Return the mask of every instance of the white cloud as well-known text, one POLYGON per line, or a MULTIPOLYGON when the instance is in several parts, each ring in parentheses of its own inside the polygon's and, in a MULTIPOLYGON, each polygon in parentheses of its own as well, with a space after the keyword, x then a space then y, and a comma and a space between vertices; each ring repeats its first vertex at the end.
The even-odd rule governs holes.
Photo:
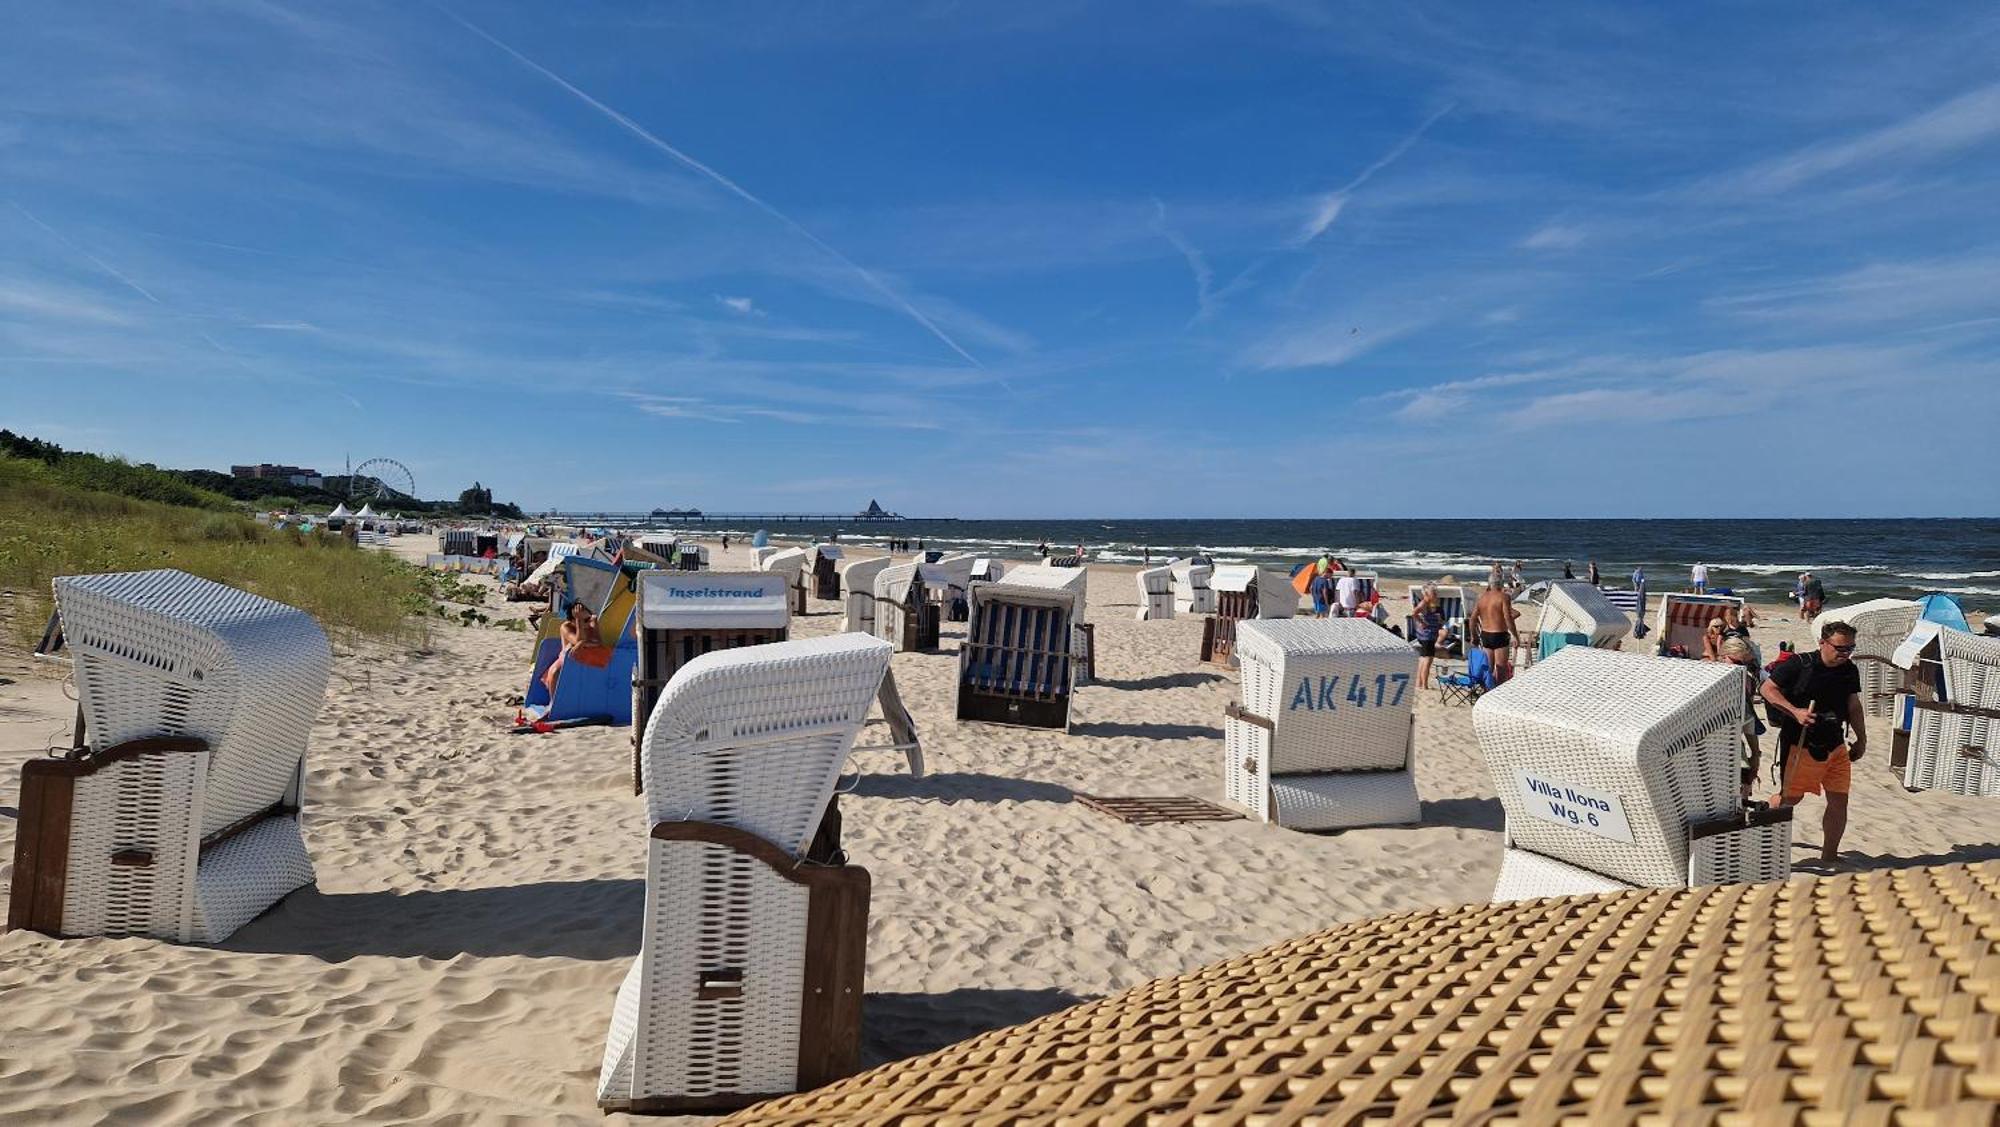
POLYGON ((1196 310, 1194 321, 1203 320, 1213 312, 1215 299, 1213 292, 1214 273, 1201 251, 1167 223, 1167 212, 1163 202, 1156 198, 1152 201, 1155 209, 1155 226, 1160 235, 1182 255, 1192 273, 1196 291, 1196 310))
POLYGON ((757 311, 751 298, 742 296, 733 296, 715 295, 715 300, 724 307, 739 315, 749 316, 757 311))
POLYGON ((0 283, 0 311, 61 320, 111 325, 128 324, 131 320, 125 313, 82 292, 36 283, 0 283))
POLYGON ((1294 240, 1294 246, 1304 246, 1317 238, 1335 223, 1350 196, 1376 175, 1404 156, 1433 125, 1457 106, 1455 101, 1433 113, 1340 189, 1317 198, 1310 216, 1294 240))
POLYGON ((1418 330, 1429 322, 1415 320, 1381 326, 1363 327, 1344 317, 1284 333, 1252 351, 1247 359, 1250 366, 1264 370, 1286 370, 1337 367, 1418 330))
POLYGON ((1347 200, 1346 192, 1335 191, 1318 197, 1307 220, 1294 241, 1299 245, 1303 245, 1317 238, 1334 224, 1345 207, 1347 200))
POLYGON ((1587 232, 1580 226, 1556 223, 1549 223, 1526 236, 1518 244, 1522 249, 1535 250, 1569 250, 1579 246, 1587 239, 1587 232))
POLYGON ((1890 125, 1841 140, 1810 145, 1705 182, 1701 187, 1709 194, 1767 196, 1783 193, 1813 180, 1851 168, 1899 161, 1909 163, 1950 154, 2000 136, 2000 82, 1965 92, 1933 108, 1890 125))

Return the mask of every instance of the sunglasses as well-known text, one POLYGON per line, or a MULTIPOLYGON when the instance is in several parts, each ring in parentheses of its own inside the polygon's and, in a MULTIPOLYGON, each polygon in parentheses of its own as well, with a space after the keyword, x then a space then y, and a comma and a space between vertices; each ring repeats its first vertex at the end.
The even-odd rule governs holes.
POLYGON ((1850 644, 1848 645, 1831 645, 1834 652, 1842 654, 1850 654, 1857 649, 1857 644, 1850 644))

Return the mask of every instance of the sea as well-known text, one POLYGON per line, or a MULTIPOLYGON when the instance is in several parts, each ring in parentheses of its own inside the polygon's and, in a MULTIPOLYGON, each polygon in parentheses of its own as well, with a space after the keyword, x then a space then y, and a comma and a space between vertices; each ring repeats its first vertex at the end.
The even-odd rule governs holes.
MULTIPOLYGON (((1940 592, 1956 595, 1968 610, 2000 609, 2000 518, 1959 519, 1357 520, 907 520, 890 523, 786 522, 764 526, 770 535, 786 541, 823 540, 837 532, 842 543, 881 545, 890 535, 946 550, 965 550, 1007 559, 1033 559, 1044 543, 1057 555, 1082 550, 1091 561, 1124 563, 1159 562, 1200 552, 1218 561, 1294 564, 1328 550, 1357 569, 1375 571, 1387 579, 1483 581, 1492 562, 1519 563, 1528 581, 1561 577, 1566 561, 1583 578, 1589 561, 1596 560, 1605 586, 1629 586, 1634 567, 1644 567, 1650 591, 1683 589, 1697 560, 1709 564, 1710 584, 1756 601, 1785 602, 1801 571, 1812 571, 1826 584, 1830 604, 1940 592)), ((754 534, 755 528, 690 527, 701 536, 754 534)))

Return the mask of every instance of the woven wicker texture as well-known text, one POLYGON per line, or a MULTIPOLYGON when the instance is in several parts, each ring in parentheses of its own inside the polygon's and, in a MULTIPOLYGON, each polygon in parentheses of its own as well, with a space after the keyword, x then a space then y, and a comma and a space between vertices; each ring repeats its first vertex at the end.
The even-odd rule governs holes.
POLYGON ((891 564, 887 556, 872 559, 845 561, 845 565, 840 571, 842 586, 845 593, 843 630, 871 635, 875 634, 875 585, 877 577, 891 564))
POLYGON ((1857 630, 1855 656, 1861 677, 1863 701, 1869 715, 1886 717, 1892 714, 1894 693, 1901 681, 1900 674, 1886 662, 1916 626, 1921 609, 1915 601, 1900 599, 1876 599, 1841 607, 1824 609, 1814 621, 1812 635, 1816 639, 1821 624, 1843 620, 1857 630))
POLYGON ((1213 565, 1195 564, 1185 559, 1169 565, 1173 576, 1176 612, 1181 614, 1204 615, 1214 612, 1212 584, 1213 565))
POLYGON ((1171 567, 1162 566, 1140 570, 1135 577, 1138 599, 1137 620, 1147 620, 1173 618, 1175 612, 1174 589, 1174 576, 1171 567))
MULTIPOLYGON (((1948 712, 1916 711, 1911 729, 1910 753, 1905 766, 1905 785, 1915 789, 1936 789, 1967 796, 2000 797, 2000 722, 1985 716, 1948 712)), ((1950 629, 1939 629, 1922 651, 1921 661, 1935 660, 1941 665, 1944 699, 1953 705, 1986 710, 2000 710, 2000 640, 1950 629)))
POLYGON ((916 581, 918 569, 916 564, 901 564, 887 567, 875 574, 873 586, 874 631, 876 636, 898 647, 902 645, 906 615, 903 604, 912 583, 916 581))
POLYGON ((763 1124, 915 1123, 1342 1124, 1365 1121, 1505 1124, 1718 1123, 1987 1125, 2000 1109, 2000 862, 1749 886, 1637 891, 1559 901, 1469 906, 1359 921, 864 1073, 825 1088, 746 1109, 731 1122, 763 1124))
POLYGON ((728 824, 755 834, 796 855, 802 854, 819 823, 843 763, 875 699, 892 652, 887 644, 857 635, 843 634, 811 640, 772 643, 703 654, 682 667, 663 691, 643 736, 641 759, 650 822, 692 820, 728 824))
POLYGON ((1475 733, 1506 815, 1509 844, 1637 886, 1672 887, 1688 882, 1688 827, 1694 822, 1740 814, 1739 753, 1744 705, 1741 672, 1732 666, 1571 646, 1481 697, 1473 710, 1475 733), (1538 785, 1554 784, 1564 812, 1610 815, 1563 792, 1608 803, 1628 832, 1618 833, 1612 816, 1582 825, 1555 810, 1538 785))
POLYGON ((1538 633, 1583 634, 1590 638, 1589 645, 1599 648, 1615 648, 1631 628, 1631 623, 1623 611, 1612 604, 1597 588, 1583 582, 1559 582, 1551 585, 1538 622, 1538 633))

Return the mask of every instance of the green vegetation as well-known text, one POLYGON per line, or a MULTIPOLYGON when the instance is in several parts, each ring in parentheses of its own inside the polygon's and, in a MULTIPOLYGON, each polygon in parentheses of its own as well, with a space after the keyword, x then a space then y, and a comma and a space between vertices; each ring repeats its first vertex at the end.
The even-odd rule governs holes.
POLYGON ((425 573, 382 552, 355 548, 342 537, 269 530, 236 513, 233 506, 170 504, 122 493, 119 486, 156 489, 155 472, 85 455, 61 454, 55 462, 0 455, 0 584, 14 594, 0 603, 7 640, 32 645, 49 613, 50 581, 57 575, 171 567, 245 589, 309 612, 334 636, 391 638, 419 645, 425 638, 423 621, 435 608, 425 573))
POLYGON ((148 465, 134 465, 124 460, 65 450, 61 446, 0 431, 0 455, 10 455, 16 459, 35 462, 45 467, 48 480, 82 489, 171 505, 217 510, 234 510, 235 506, 228 496, 189 484, 173 474, 148 465))

